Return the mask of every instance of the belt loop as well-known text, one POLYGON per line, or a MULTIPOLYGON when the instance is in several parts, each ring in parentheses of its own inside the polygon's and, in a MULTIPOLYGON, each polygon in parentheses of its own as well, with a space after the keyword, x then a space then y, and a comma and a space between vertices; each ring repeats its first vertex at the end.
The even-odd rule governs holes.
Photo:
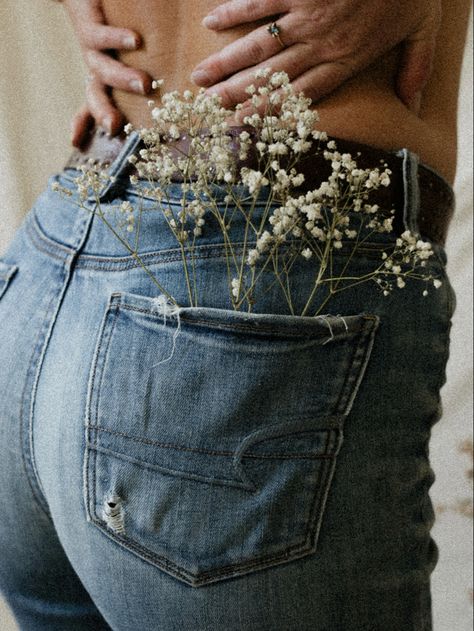
POLYGON ((409 150, 405 148, 399 151, 397 155, 402 157, 403 185, 404 187, 404 198, 403 221, 405 229, 410 231, 418 235, 419 231, 418 218, 420 210, 420 190, 418 176, 418 171, 419 159, 417 155, 409 150))
MULTIPOLYGON (((134 153, 141 140, 139 133, 136 131, 132 131, 126 140, 118 155, 111 164, 108 169, 108 174, 116 179, 112 182, 108 182, 100 192, 98 196, 100 201, 104 201, 105 197, 112 194, 117 191, 123 188, 124 183, 119 181, 122 174, 129 166, 128 158, 134 153)), ((96 198, 95 195, 91 195, 88 199, 89 202, 95 202, 96 198)))

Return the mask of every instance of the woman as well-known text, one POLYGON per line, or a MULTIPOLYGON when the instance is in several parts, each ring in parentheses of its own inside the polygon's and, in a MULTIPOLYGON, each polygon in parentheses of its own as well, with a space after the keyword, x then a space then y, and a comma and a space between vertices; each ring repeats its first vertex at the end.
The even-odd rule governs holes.
MULTIPOLYGON (((445 4, 434 71, 417 117, 395 97, 392 82, 398 50, 318 104, 321 129, 348 142, 367 142, 360 159, 389 161, 394 174, 390 194, 397 210, 398 232, 419 228, 435 249, 427 270, 443 279, 443 286, 423 296, 416 281, 386 298, 366 284, 335 296, 324 312, 344 316, 329 337, 322 320, 309 323, 289 315, 277 292, 268 294, 248 320, 230 311, 220 245, 212 230, 202 236, 199 262, 202 311, 184 313, 172 360, 151 370, 169 352, 176 325, 155 312, 156 285, 98 219, 47 190, 37 201, 0 264, 1 353, 5 365, 0 374, 2 540, 1 586, 21 626, 26 629, 261 629, 266 630, 431 629, 429 577, 437 562, 437 546, 429 535, 434 517, 428 492, 434 476, 428 461, 428 433, 441 414, 439 392, 445 378, 454 295, 446 274, 444 244, 452 191, 440 175, 418 164, 412 151, 451 182, 455 171, 455 99, 468 6, 461 2, 445 4), (260 336, 251 327, 264 321, 269 334, 260 336)), ((200 40, 193 29, 215 3, 192 3, 193 14, 178 20, 178 4, 155 3, 132 5, 105 1, 106 20, 140 31, 148 47, 127 59, 166 81, 165 89, 182 88, 195 64, 256 24, 200 40), (180 37, 199 44, 180 56, 180 37)), ((177 249, 156 213, 149 213, 139 253, 183 305, 186 301, 177 249)), ((102 196, 103 206, 119 200, 136 202, 125 167, 135 147, 119 140, 104 147, 114 155, 115 182, 102 196)), ((135 126, 149 122, 146 99, 118 93, 114 99, 135 126)), ((354 261, 359 276, 371 269, 378 246, 389 244, 383 234, 354 261)), ((294 280, 297 298, 305 296, 311 278, 302 266, 294 280)), ((51 179, 72 190, 76 172, 72 166, 51 179)), ((243 228, 235 223, 235 240, 243 228)), ((94 153, 98 141, 83 153, 94 153)))

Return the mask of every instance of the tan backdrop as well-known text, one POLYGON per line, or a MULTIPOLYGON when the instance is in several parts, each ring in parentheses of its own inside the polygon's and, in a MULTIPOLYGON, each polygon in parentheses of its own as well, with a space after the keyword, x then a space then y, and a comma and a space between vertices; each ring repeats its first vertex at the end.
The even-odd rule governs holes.
MULTIPOLYGON (((61 168, 69 151, 69 124, 72 114, 81 103, 84 71, 72 31, 60 5, 46 0, 0 0, 0 255, 7 245, 20 221, 46 183, 47 176, 61 168)), ((444 417, 434 428, 431 446, 431 461, 437 477, 430 492, 438 518, 432 533, 440 549, 440 559, 433 576, 434 631, 470 631, 472 627, 472 549, 471 545, 472 507, 470 500, 472 489, 472 170, 472 24, 465 58, 460 109, 460 166, 455 187, 458 203, 447 245, 450 274, 458 299, 453 325, 447 385, 442 389, 444 417)), ((0 630, 12 631, 16 628, 6 607, 0 601, 0 630)))

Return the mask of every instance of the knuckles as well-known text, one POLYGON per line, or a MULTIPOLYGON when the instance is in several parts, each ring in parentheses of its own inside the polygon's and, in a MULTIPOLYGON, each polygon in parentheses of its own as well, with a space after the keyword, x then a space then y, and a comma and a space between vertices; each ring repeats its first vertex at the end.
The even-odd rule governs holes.
POLYGON ((260 63, 264 61, 268 58, 268 54, 258 40, 255 39, 250 41, 248 45, 248 52, 252 59, 252 63, 255 64, 260 63))

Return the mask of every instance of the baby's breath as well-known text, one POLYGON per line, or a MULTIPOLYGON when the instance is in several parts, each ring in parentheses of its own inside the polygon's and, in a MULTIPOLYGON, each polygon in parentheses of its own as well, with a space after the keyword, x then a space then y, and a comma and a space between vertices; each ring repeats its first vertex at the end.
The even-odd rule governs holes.
MULTIPOLYGON (((310 98, 295 93, 286 73, 263 68, 254 73, 255 81, 246 88, 253 110, 242 119, 248 129, 233 138, 229 131, 229 121, 242 104, 231 110, 224 108, 220 97, 201 88, 195 93, 189 90, 162 93, 159 102, 150 99, 151 126, 137 130, 144 147, 128 159, 136 171, 130 178, 130 186, 156 203, 156 209, 162 213, 182 252, 184 275, 191 307, 198 305, 194 249, 196 241, 206 233, 206 223, 212 219, 222 230, 231 303, 234 309, 253 308, 267 271, 274 273, 292 314, 294 309, 289 288, 289 273, 294 262, 315 267, 315 281, 301 315, 306 315, 310 309, 317 315, 330 298, 340 291, 371 280, 385 297, 395 289, 404 289, 409 279, 420 279, 439 288, 443 282, 429 274, 421 274, 433 252, 431 244, 410 231, 405 231, 382 251, 380 263, 362 278, 350 274, 350 263, 356 251, 372 234, 393 233, 394 209, 380 209, 370 198, 375 190, 390 185, 392 172, 385 165, 361 169, 354 155, 339 152, 335 141, 316 128, 319 118, 310 98), (298 193, 306 178, 298 169, 301 157, 311 150, 319 152, 330 165, 330 175, 314 189, 298 193), (233 215, 246 218, 245 239, 237 252, 229 235, 233 215), (181 207, 177 212, 168 202, 166 188, 178 175, 182 185, 181 207), (262 188, 266 194, 265 211, 258 222, 253 216, 262 188), (174 151, 172 140, 187 138, 187 151, 174 151), (252 168, 239 162, 246 160, 253 150, 259 163, 252 168), (334 275, 334 260, 342 261, 343 272, 338 276, 334 275), (225 192, 217 202, 215 186, 225 192), (313 301, 320 292, 321 300, 317 309, 313 301), (235 193, 242 188, 246 192, 242 198, 235 193)), ((100 192, 113 181, 106 166, 88 162, 75 180, 79 203, 95 198, 97 212, 138 261, 139 211, 130 201, 122 201, 118 207, 119 227, 136 238, 133 246, 116 230, 100 206, 100 192)), ((71 198, 72 192, 55 181, 53 189, 71 198)), ((163 80, 153 80, 152 89, 161 90, 163 80)), ((128 123, 123 130, 129 135, 135 128, 128 123)), ((157 284, 171 300, 175 301, 156 280, 157 284)), ((148 275, 154 276, 141 262, 148 275)))

